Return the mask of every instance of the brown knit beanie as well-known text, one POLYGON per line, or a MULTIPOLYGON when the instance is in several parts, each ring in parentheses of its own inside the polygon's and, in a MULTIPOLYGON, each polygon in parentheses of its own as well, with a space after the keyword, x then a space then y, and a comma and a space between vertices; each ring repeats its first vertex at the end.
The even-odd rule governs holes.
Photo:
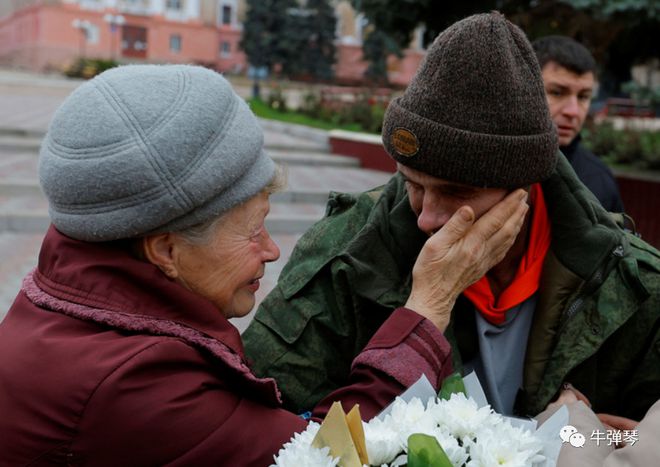
POLYGON ((452 25, 437 37, 404 95, 391 101, 385 116, 382 135, 386 150, 397 162, 439 178, 478 187, 516 188, 541 181, 549 177, 556 165, 558 150, 557 136, 548 109, 539 66, 531 45, 523 32, 497 12, 471 16, 452 25))

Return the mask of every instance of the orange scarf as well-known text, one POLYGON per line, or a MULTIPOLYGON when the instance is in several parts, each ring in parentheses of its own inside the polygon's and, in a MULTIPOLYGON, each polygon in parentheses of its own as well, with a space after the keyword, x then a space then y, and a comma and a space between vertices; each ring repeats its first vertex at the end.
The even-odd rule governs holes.
POLYGON ((531 206, 533 210, 527 250, 521 261, 513 281, 501 294, 496 304, 488 279, 484 276, 465 290, 464 294, 475 306, 486 320, 493 324, 500 325, 504 323, 506 311, 522 303, 537 291, 544 261, 551 240, 550 225, 543 194, 539 183, 532 185, 530 192, 531 206))

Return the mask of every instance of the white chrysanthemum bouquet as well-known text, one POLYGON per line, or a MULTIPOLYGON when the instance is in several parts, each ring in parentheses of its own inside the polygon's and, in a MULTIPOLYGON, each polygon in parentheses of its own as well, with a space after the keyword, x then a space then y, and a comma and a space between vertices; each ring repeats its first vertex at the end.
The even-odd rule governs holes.
POLYGON ((466 396, 462 382, 458 376, 458 386, 455 378, 441 391, 439 399, 434 393, 424 405, 422 398, 408 395, 407 399, 399 397, 380 415, 368 422, 356 422, 353 411, 345 418, 340 404, 335 403, 322 426, 312 421, 303 433, 297 434, 277 453, 274 466, 284 467, 331 466, 354 466, 463 467, 487 467, 494 466, 523 467, 535 465, 550 466, 555 464, 559 443, 557 434, 559 430, 540 433, 529 426, 518 426, 514 420, 496 413, 487 405, 480 405, 472 398, 466 396))

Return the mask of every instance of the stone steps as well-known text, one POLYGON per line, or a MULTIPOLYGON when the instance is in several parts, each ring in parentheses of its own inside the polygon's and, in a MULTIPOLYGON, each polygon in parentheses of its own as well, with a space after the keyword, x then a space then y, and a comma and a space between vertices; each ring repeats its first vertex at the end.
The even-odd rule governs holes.
MULTIPOLYGON (((265 141, 265 149, 272 158, 280 163, 291 164, 358 167, 360 163, 357 159, 328 153, 322 146, 313 145, 307 146, 292 146, 285 143, 279 138, 270 138, 273 142, 265 141)), ((6 153, 31 155, 37 158, 43 135, 20 131, 8 131, 0 129, 0 156, 6 153)))
MULTIPOLYGON (((299 125, 288 124, 269 120, 258 119, 264 131, 264 144, 266 149, 290 153, 305 153, 325 155, 329 155, 328 132, 299 125)), ((34 124, 19 124, 13 125, 9 122, 0 121, 0 150, 17 150, 38 152, 41 141, 46 133, 45 127, 34 124)), ((48 122, 54 111, 54 107, 45 115, 39 115, 48 122)), ((19 115, 22 113, 19 109, 15 115, 19 115)), ((25 118, 29 123, 29 118, 25 118)))
MULTIPOLYGON (((39 149, 43 138, 43 134, 20 130, 4 132, 0 130, 0 151, 17 151, 38 154, 39 149)), ((329 155, 324 146, 311 145, 299 146, 292 146, 286 141, 281 140, 287 136, 283 137, 271 142, 265 141, 264 147, 270 153, 275 153, 284 158, 291 154, 295 156, 307 154, 317 158, 338 157, 329 155)))
MULTIPOLYGON (((0 196, 0 232, 33 233, 44 233, 49 225, 48 207, 44 196, 0 196)), ((279 202, 276 197, 271 204, 271 210, 266 224, 270 232, 274 234, 296 234, 303 233, 317 221, 322 218, 325 212, 325 206, 321 203, 291 202, 279 202)))
POLYGON ((37 154, 39 150, 42 137, 13 135, 6 135, 0 134, 0 151, 24 152, 37 154))
MULTIPOLYGON (((326 205, 329 193, 329 190, 318 190, 301 188, 299 189, 292 189, 290 188, 285 191, 274 193, 270 198, 272 203, 305 203, 326 205)), ((44 197, 37 180, 19 179, 10 179, 8 180, 0 180, 0 205, 3 198, 16 197, 44 197)))
MULTIPOLYGON (((358 192, 386 182, 389 174, 352 167, 347 167, 343 164, 335 165, 322 164, 312 165, 301 161, 287 167, 288 187, 283 191, 272 195, 272 208, 268 220, 268 227, 273 233, 292 234, 301 234, 323 216, 330 190, 350 192, 358 192)), ((13 159, 6 159, 4 165, 0 154, 0 232, 43 233, 49 224, 46 200, 38 184, 36 172, 36 157, 12 155, 13 159)), ((343 159, 338 156, 327 156, 343 159)))

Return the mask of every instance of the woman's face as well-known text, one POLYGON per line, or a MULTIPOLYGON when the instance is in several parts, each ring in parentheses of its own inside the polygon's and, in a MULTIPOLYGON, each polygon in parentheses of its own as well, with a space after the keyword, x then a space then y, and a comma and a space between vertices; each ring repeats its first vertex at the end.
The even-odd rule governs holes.
POLYGON ((254 197, 225 214, 221 222, 213 234, 211 241, 205 245, 192 245, 180 238, 176 239, 178 251, 175 260, 178 274, 177 281, 190 290, 210 300, 228 318, 245 316, 255 305, 255 294, 258 289, 265 270, 265 263, 277 260, 280 254, 279 249, 266 230, 264 223, 270 208, 268 194, 264 192, 254 197))

